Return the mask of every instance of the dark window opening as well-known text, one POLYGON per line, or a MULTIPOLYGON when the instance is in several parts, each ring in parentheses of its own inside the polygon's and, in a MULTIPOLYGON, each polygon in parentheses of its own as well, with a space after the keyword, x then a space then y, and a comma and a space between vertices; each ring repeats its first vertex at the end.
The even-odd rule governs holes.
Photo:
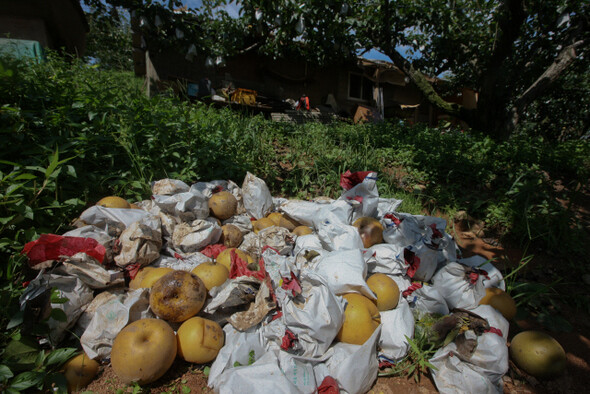
POLYGON ((373 84, 371 80, 359 74, 349 73, 349 98, 354 99, 366 101, 372 101, 373 84))

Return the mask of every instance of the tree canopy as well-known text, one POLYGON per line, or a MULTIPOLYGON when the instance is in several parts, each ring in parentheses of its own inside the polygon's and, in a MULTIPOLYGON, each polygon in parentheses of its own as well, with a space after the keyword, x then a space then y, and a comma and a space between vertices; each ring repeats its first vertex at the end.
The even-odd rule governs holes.
POLYGON ((110 7, 109 9, 95 8, 86 14, 90 29, 87 38, 86 56, 92 58, 100 64, 100 66, 106 69, 127 70, 133 70, 131 30, 127 12, 119 7, 110 7))
MULTIPOLYGON (((537 108, 539 100, 550 95, 552 86, 579 62, 574 70, 587 70, 590 6, 586 0, 506 0, 500 1, 478 0, 368 0, 364 1, 324 0, 241 0, 230 2, 223 0, 204 0, 200 9, 177 11, 183 4, 178 0, 171 0, 166 3, 148 0, 107 0, 110 5, 127 7, 140 21, 139 27, 150 48, 173 46, 186 53, 197 53, 219 63, 221 58, 248 51, 274 56, 301 56, 310 62, 320 64, 351 58, 374 48, 384 54, 415 83, 429 101, 440 110, 463 119, 471 126, 498 138, 505 138, 537 108), (452 86, 474 88, 479 94, 478 109, 470 110, 445 102, 423 75, 437 76, 444 72, 452 86), (239 17, 231 17, 225 8, 230 3, 239 10, 239 17)), ((88 3, 101 3, 101 0, 84 0, 88 3)))

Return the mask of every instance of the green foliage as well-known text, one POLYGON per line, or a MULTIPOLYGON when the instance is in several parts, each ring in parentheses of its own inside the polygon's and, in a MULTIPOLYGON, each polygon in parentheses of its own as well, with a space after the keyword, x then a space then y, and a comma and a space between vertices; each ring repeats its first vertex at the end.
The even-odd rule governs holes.
POLYGON ((565 318, 560 315, 560 298, 557 290, 557 286, 564 278, 560 278, 549 284, 523 281, 523 271, 527 269, 533 260, 533 255, 527 255, 525 250, 525 255, 518 265, 504 276, 507 291, 515 301, 517 308, 517 318, 534 319, 548 329, 552 331, 563 331, 568 332, 572 330, 572 326, 565 318))
POLYGON ((39 392, 53 387, 58 393, 67 393, 67 383, 65 377, 59 372, 62 365, 77 353, 77 348, 61 348, 50 351, 42 349, 32 338, 15 334, 3 351, 0 367, 0 388, 7 393, 18 393, 33 390, 39 392))
MULTIPOLYGON (((549 140, 558 140, 562 142, 573 139, 578 139, 583 136, 589 138, 590 122, 590 97, 587 93, 590 89, 590 61, 574 63, 568 71, 558 79, 544 100, 538 100, 528 108, 527 116, 520 130, 523 133, 540 135, 549 140)), ((564 144, 564 148, 568 145, 564 144)))
POLYGON ((101 8, 95 8, 86 14, 89 26, 89 32, 86 39, 86 47, 85 56, 91 58, 103 69, 132 71, 133 67, 131 29, 128 12, 120 7, 110 7, 108 11, 101 8))
POLYGON ((421 378, 429 373, 429 369, 436 369, 429 361, 433 356, 441 345, 433 340, 431 327, 441 316, 430 314, 425 314, 415 320, 415 325, 414 338, 405 337, 409 347, 407 355, 395 365, 380 372, 378 376, 399 376, 408 378, 412 378, 418 383, 421 378))

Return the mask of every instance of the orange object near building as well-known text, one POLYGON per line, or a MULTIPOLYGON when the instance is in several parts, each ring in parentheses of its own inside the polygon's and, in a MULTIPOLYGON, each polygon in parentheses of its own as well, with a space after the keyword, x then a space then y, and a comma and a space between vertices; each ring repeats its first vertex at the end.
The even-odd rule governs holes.
POLYGON ((237 88, 231 97, 231 101, 239 104, 248 105, 252 105, 252 106, 256 105, 257 91, 253 90, 241 88, 237 88))
POLYGON ((297 103, 296 110, 304 109, 308 111, 310 110, 310 107, 309 98, 304 94, 298 101, 297 103))

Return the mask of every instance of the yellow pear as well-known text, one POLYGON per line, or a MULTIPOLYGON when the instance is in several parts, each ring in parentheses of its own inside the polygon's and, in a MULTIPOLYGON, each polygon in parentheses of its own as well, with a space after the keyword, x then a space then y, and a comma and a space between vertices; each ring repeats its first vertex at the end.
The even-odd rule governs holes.
POLYGON ((377 298, 376 305, 379 311, 385 311, 393 309, 398 305, 400 294, 399 288, 396 282, 388 276, 382 273, 375 273, 368 278, 366 282, 368 286, 375 294, 377 298))
POLYGON ((170 325, 163 320, 147 318, 135 321, 124 328, 116 337, 112 345, 111 360, 112 369, 124 384, 135 382, 141 385, 149 384, 163 376, 173 363, 177 353, 177 341, 174 331, 170 325))
POLYGON ((511 358, 518 367, 534 377, 544 379, 552 378, 557 376, 565 370, 567 363, 566 354, 562 346, 552 337, 544 332, 536 331, 523 331, 518 334, 512 339, 509 350, 511 358))
POLYGON ((255 261, 248 253, 243 251, 236 248, 228 248, 223 251, 218 255, 216 259, 217 263, 224 265, 231 273, 231 251, 234 250, 239 258, 245 261, 249 264, 255 261))
POLYGON ((232 224, 227 224, 222 226, 222 234, 219 242, 230 248, 234 248, 240 246, 243 240, 243 235, 239 228, 232 224))
POLYGON ((198 265, 191 272, 197 276, 202 280, 206 288, 208 292, 214 287, 219 286, 225 282, 229 277, 229 271, 225 265, 211 261, 207 261, 198 265))
POLYGON ((370 217, 361 217, 354 221, 353 226, 357 228, 361 237, 364 247, 368 248, 376 244, 383 243, 383 227, 381 223, 377 219, 370 217))
POLYGON ((312 234, 313 230, 310 227, 303 225, 299 226, 298 226, 292 230, 292 233, 298 236, 300 236, 312 234))
POLYGON ((208 204, 210 211, 210 215, 215 217, 221 220, 225 220, 230 218, 236 213, 237 209, 237 200, 230 191, 222 191, 212 195, 208 202, 208 204))
POLYGON ((516 314, 517 310, 515 302, 513 298, 509 294, 502 290, 498 288, 486 288, 486 295, 480 300, 479 304, 484 305, 489 305, 493 307, 497 310, 509 321, 513 319, 516 314))
POLYGON ((219 351, 224 344, 224 333, 219 324, 213 321, 199 317, 192 317, 184 322, 179 328, 177 332, 178 350, 178 356, 189 362, 202 364, 209 362, 215 359, 219 351))
POLYGON ((257 233, 262 230, 269 227, 274 226, 275 226, 275 224, 272 220, 267 217, 265 217, 260 219, 253 222, 252 223, 254 233, 257 233))
POLYGON ((154 283, 163 276, 168 273, 174 271, 174 269, 167 267, 158 267, 147 271, 142 277, 141 281, 139 285, 140 288, 151 288, 154 283))
POLYGON ((130 204, 124 199, 120 197, 114 196, 109 196, 103 198, 96 203, 96 205, 102 206, 108 208, 130 208, 130 204))
POLYGON ((137 289, 141 287, 141 284, 146 274, 151 271, 157 268, 151 267, 147 267, 141 268, 137 273, 135 277, 130 281, 129 286, 130 289, 133 290, 137 289))
POLYGON ((277 226, 285 228, 289 230, 289 231, 293 231, 299 224, 295 220, 284 214, 279 212, 273 212, 268 215, 267 218, 271 219, 272 222, 277 226))
POLYGON ((68 391, 71 392, 80 390, 89 384, 97 374, 99 369, 99 364, 96 360, 91 359, 84 353, 80 353, 67 361, 64 365, 62 371, 68 383, 68 391))
POLYGON ((353 344, 362 345, 373 333, 381 323, 379 311, 374 303, 369 299, 357 293, 350 293, 343 296, 348 302, 345 310, 344 317, 344 322, 337 336, 338 341, 353 344))

